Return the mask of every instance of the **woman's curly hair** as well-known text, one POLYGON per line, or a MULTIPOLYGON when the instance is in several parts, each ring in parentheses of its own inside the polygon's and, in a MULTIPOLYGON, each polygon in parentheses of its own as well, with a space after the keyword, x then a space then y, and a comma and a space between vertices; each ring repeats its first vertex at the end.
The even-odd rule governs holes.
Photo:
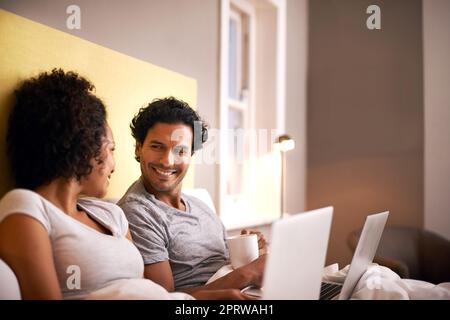
POLYGON ((74 72, 65 72, 60 69, 54 69, 49 73, 45 72, 23 82, 15 92, 16 102, 10 115, 7 136, 7 147, 13 173, 17 187, 31 189, 47 184, 59 177, 79 179, 90 174, 92 167, 90 163, 92 158, 101 163, 100 156, 103 139, 106 134, 106 111, 103 102, 93 94, 94 86, 87 80, 74 72))

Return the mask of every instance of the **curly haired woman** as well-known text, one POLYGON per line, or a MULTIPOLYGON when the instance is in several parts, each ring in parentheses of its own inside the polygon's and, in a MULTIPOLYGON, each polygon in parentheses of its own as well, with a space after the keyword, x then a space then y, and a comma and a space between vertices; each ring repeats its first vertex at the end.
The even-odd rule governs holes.
MULTIPOLYGON (((128 228, 128 223, 121 209, 114 204, 79 196, 103 197, 106 193, 110 177, 115 168, 114 151, 115 145, 111 130, 107 124, 105 105, 93 94, 94 86, 76 73, 56 69, 25 81, 16 92, 16 102, 9 119, 7 138, 8 153, 17 188, 7 193, 0 202, 0 257, 14 270, 20 285, 22 297, 26 299, 77 299, 106 297, 106 293, 115 293, 112 298, 184 299, 193 297, 182 293, 168 293, 165 289, 149 280, 143 278, 144 267, 142 257, 132 241, 128 228), (78 271, 79 281, 72 281, 74 271, 78 271)), ((194 296, 201 299, 246 298, 238 291, 234 290, 201 291, 194 296)))

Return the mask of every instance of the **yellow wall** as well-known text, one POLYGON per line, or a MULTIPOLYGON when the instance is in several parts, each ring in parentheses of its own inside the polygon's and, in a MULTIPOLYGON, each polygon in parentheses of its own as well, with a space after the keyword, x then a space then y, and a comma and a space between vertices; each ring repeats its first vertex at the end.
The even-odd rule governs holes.
MULTIPOLYGON (((13 90, 20 81, 56 67, 75 71, 90 80, 96 87, 96 93, 107 106, 109 122, 116 140, 116 171, 113 175, 107 197, 114 198, 120 197, 131 183, 140 175, 139 165, 134 159, 134 141, 130 135, 129 123, 138 109, 157 97, 172 95, 184 100, 194 107, 196 103, 196 80, 136 59, 13 14, 0 9, 0 197, 12 187, 12 180, 6 157, 5 141, 7 120, 13 100, 13 90)), ((193 187, 193 165, 183 183, 184 188, 193 187)))

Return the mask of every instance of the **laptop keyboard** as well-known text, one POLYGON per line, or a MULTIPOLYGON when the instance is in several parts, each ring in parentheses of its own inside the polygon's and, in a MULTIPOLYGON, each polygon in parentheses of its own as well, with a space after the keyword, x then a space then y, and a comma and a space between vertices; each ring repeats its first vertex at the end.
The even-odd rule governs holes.
POLYGON ((320 299, 321 300, 330 300, 340 293, 342 289, 342 285, 340 284, 328 283, 322 282, 321 286, 320 299))

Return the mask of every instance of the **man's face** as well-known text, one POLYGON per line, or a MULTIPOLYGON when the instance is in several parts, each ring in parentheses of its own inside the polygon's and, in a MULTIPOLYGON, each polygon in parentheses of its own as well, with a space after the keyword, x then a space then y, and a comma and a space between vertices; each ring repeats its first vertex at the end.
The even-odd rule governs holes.
POLYGON ((142 175, 144 179, 144 183, 148 191, 168 192, 181 189, 181 183, 187 172, 191 158, 191 149, 193 138, 192 130, 190 126, 183 124, 170 124, 158 122, 148 130, 146 137, 143 143, 136 143, 136 156, 139 157, 142 175))

